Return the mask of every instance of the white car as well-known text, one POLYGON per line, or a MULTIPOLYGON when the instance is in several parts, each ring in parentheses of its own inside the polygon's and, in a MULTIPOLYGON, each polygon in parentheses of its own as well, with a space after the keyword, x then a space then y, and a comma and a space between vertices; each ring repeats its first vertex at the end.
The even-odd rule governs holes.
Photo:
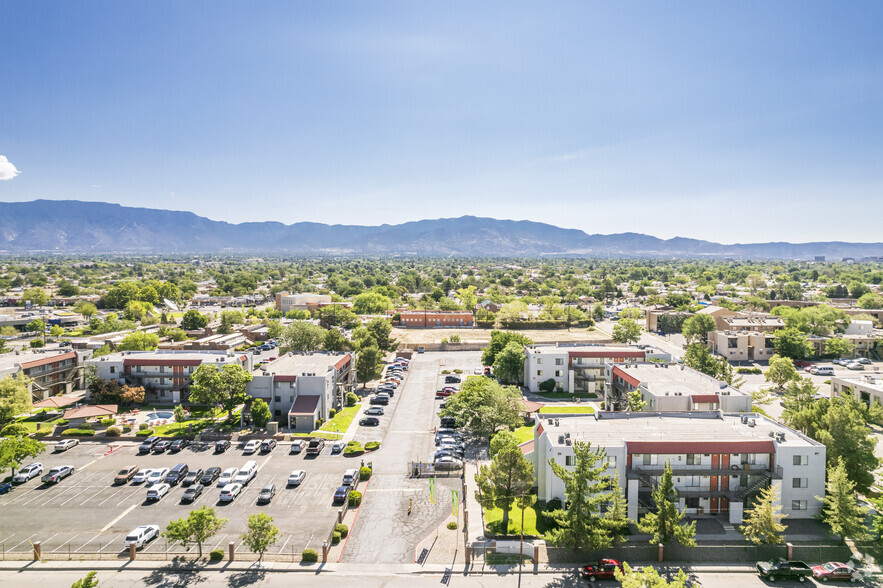
POLYGON ((13 483, 24 483, 35 477, 40 476, 43 472, 43 466, 41 463, 35 462, 20 469, 18 473, 13 478, 13 483))
POLYGON ((248 455, 254 453, 260 448, 261 442, 260 440, 252 440, 247 442, 244 448, 244 454, 248 455))
POLYGON ((846 365, 847 369, 861 371, 859 370, 864 370, 864 365, 856 361, 856 362, 849 363, 846 365))
POLYGON ((156 525, 142 525, 133 530, 126 536, 124 544, 127 549, 134 544, 138 548, 143 547, 146 543, 159 536, 160 531, 160 527, 156 525))
POLYGON ((133 476, 132 481, 135 485, 136 484, 144 483, 153 471, 153 469, 149 468, 145 468, 140 470, 133 476))
POLYGON ((164 480, 169 471, 169 468, 161 468, 159 469, 153 469, 146 479, 147 485, 152 485, 160 483, 164 480))
POLYGON ((298 486, 302 483, 305 478, 306 472, 303 470, 293 470, 288 478, 288 485, 298 486))
POLYGON ((147 491, 147 501, 158 501, 164 497, 170 491, 171 485, 164 483, 157 483, 149 488, 147 491))
POLYGON ((239 471, 237 467, 232 467, 223 471, 220 476, 217 484, 219 487, 223 487, 231 483, 238 473, 239 471))
POLYGON ((306 445, 304 440, 299 439, 293 441, 290 449, 290 453, 295 454, 302 452, 306 445))
POLYGON ((228 484, 221 489, 219 500, 222 502, 230 502, 234 500, 241 492, 242 488, 241 484, 232 483, 228 484))
POLYGON ((70 465, 65 465, 63 466, 55 466, 47 473, 41 477, 42 483, 51 484, 57 483, 64 478, 73 474, 74 472, 74 466, 70 465))
POLYGON ((339 453, 343 451, 346 447, 346 443, 342 441, 337 441, 333 443, 332 448, 332 453, 339 453))
POLYGON ((65 439, 56 444, 55 451, 61 452, 66 451, 71 448, 79 444, 79 439, 65 439))

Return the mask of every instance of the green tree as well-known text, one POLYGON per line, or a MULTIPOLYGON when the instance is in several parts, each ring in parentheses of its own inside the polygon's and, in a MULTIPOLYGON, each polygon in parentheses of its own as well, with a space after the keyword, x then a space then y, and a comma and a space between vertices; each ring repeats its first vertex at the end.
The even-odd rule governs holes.
POLYGON ((497 356, 494 365, 494 374, 502 381, 508 383, 516 383, 520 382, 523 376, 524 364, 525 359, 524 350, 521 344, 512 340, 497 356))
POLYGON ((362 384, 362 388, 368 382, 379 378, 382 373, 384 356, 380 349, 375 345, 369 345, 358 350, 356 361, 356 370, 358 379, 362 384))
POLYGON ((71 588, 97 588, 99 584, 99 580, 97 578, 97 572, 93 571, 89 571, 86 576, 74 582, 71 586, 71 588))
POLYGON ((684 356, 684 364, 693 369, 709 375, 713 375, 717 373, 719 367, 717 360, 709 351, 705 344, 699 343, 693 343, 688 345, 684 356))
POLYGON ((640 339, 642 330, 639 324, 632 319, 626 318, 620 320, 614 325, 612 337, 615 342, 620 343, 635 343, 640 339))
POLYGON ((744 522, 739 529, 747 539, 755 544, 780 544, 784 542, 783 535, 787 525, 781 524, 781 520, 788 515, 781 514, 782 504, 773 504, 779 501, 778 491, 776 487, 770 486, 762 489, 753 507, 745 513, 744 522))
POLYGON ((337 352, 348 351, 352 350, 352 343, 336 328, 330 328, 325 332, 325 336, 323 344, 323 348, 327 351, 337 352))
POLYGON ((27 332, 36 332, 43 333, 45 330, 45 322, 41 319, 36 319, 26 324, 25 328, 27 332))
POLYGON ((818 431, 815 438, 826 445, 826 458, 829 466, 842 459, 847 475, 860 493, 867 493, 874 482, 874 471, 880 466, 880 461, 875 454, 877 439, 866 423, 862 403, 851 396, 844 396, 827 403, 828 410, 822 415, 818 431))
POLYGON ((794 359, 802 359, 812 354, 812 346, 805 334, 794 328, 784 328, 775 332, 773 341, 776 352, 779 356, 794 359))
MULTIPOLYGON (((803 432, 811 437, 815 436, 820 425, 821 413, 816 409, 823 404, 816 404, 815 394, 819 391, 810 378, 798 378, 788 383, 785 389, 782 402, 784 407, 782 419, 785 424, 803 432)), ((827 399, 824 403, 824 409, 827 410, 828 404, 827 399)))
POLYGON ((627 501, 623 491, 619 483, 619 470, 617 469, 615 474, 610 481, 610 486, 608 507, 604 515, 603 526, 608 530, 612 544, 618 544, 626 541, 628 536, 630 523, 627 512, 627 501))
POLYGON ((183 406, 179 404, 174 407, 173 411, 174 419, 176 423, 184 423, 187 419, 186 414, 183 406))
POLYGON ((473 311, 477 303, 477 298, 475 294, 476 290, 475 286, 470 285, 466 288, 458 289, 457 292, 458 297, 462 305, 466 310, 473 311))
POLYGON ((258 398, 253 401, 251 405, 250 412, 252 420, 257 427, 261 428, 265 427, 270 420, 272 416, 269 406, 266 401, 258 398))
POLYGON ((392 329, 392 325, 390 320, 382 318, 375 318, 364 326, 377 343, 378 347, 385 352, 393 352, 398 346, 398 342, 394 339, 389 338, 392 329))
POLYGON ((843 338, 835 337, 827 340, 825 344, 825 350, 826 354, 835 356, 839 358, 845 357, 853 355, 855 347, 851 340, 843 338))
POLYGON ((627 411, 634 412, 639 412, 643 411, 646 406, 646 402, 643 400, 643 396, 640 390, 636 389, 628 394, 627 401, 627 411))
POLYGON ((23 377, 15 378, 10 374, 0 380, 0 425, 4 424, 12 420, 15 416, 29 411, 32 405, 31 394, 28 389, 28 379, 23 377))
POLYGON ((777 388, 781 389, 790 382, 798 379, 799 375, 795 367, 792 358, 775 355, 769 360, 769 368, 764 374, 766 382, 773 382, 777 388))
POLYGON ((346 307, 335 304, 322 307, 318 310, 319 322, 320 326, 326 329, 333 327, 341 327, 347 329, 354 329, 360 322, 358 316, 346 307))
POLYGON ((444 409, 439 413, 443 416, 450 416, 456 419, 458 426, 467 428, 470 432, 484 439, 492 439, 499 429, 511 429, 524 423, 520 405, 521 393, 516 387, 503 386, 493 379, 485 378, 468 378, 463 384, 459 393, 449 398, 444 409))
POLYGON ((190 309, 183 315, 181 323, 181 328, 187 331, 202 329, 208 325, 208 318, 195 309, 190 309))
POLYGON ((883 308, 883 296, 872 292, 868 292, 859 297, 857 303, 860 308, 865 309, 879 309, 883 308))
POLYGON ((660 478, 656 487, 652 492, 652 496, 656 512, 647 513, 638 524, 639 529, 644 533, 652 535, 650 543, 655 545, 660 543, 667 544, 673 541, 689 547, 695 546, 695 521, 689 524, 680 524, 685 514, 677 508, 678 498, 677 492, 673 485, 671 464, 666 462, 664 472, 660 478))
POLYGON ((490 335, 490 339, 489 346, 483 351, 481 361, 483 366, 493 366, 496 360, 496 356, 511 342, 516 342, 523 346, 528 346, 534 344, 531 339, 519 333, 508 331, 493 330, 490 335))
POLYGON ((592 448, 590 443, 577 441, 573 445, 575 464, 573 470, 557 463, 553 457, 549 462, 553 472, 564 484, 567 510, 555 510, 546 514, 557 523, 557 528, 550 532, 552 543, 575 550, 604 548, 611 545, 613 540, 610 530, 606 523, 600 507, 610 500, 609 486, 611 481, 606 473, 607 465, 606 453, 603 448, 592 448))
POLYGON ((159 343, 159 337, 156 333, 139 332, 129 333, 117 346, 117 351, 136 351, 155 350, 159 343))
POLYGON ((857 500, 855 484, 849 478, 846 466, 842 458, 838 457, 836 462, 829 463, 825 497, 815 497, 823 502, 822 519, 830 527, 832 532, 844 539, 865 540, 869 535, 865 521, 868 509, 860 506, 857 500))
POLYGON ((325 340, 326 332, 322 327, 307 321, 296 321, 286 327, 280 338, 279 347, 282 354, 292 351, 299 353, 317 351, 322 349, 325 340))
POLYGON ((187 517, 170 521, 162 535, 174 542, 178 542, 185 547, 192 542, 197 543, 199 556, 202 557, 202 544, 216 534, 226 525, 228 519, 217 516, 214 509, 204 506, 190 512, 187 517))
POLYGON ((202 363, 191 376, 190 401, 194 403, 210 405, 221 404, 228 412, 228 418, 232 420, 232 411, 238 405, 244 403, 247 398, 246 389, 247 383, 252 380, 252 375, 246 371, 238 364, 226 364, 220 370, 216 364, 202 363))
POLYGON ((483 465, 475 476, 477 487, 475 495, 478 501, 485 509, 500 508, 503 514, 501 529, 502 534, 508 534, 509 512, 515 500, 529 494, 533 484, 534 467, 514 441, 514 436, 505 436, 506 444, 498 443, 496 453, 492 460, 490 465, 483 465))
POLYGON ((707 340, 707 334, 716 329, 715 319, 711 316, 706 314, 697 314, 685 320, 682 326, 682 333, 689 343, 700 343, 705 344, 707 340))
POLYGON ((273 517, 265 513, 257 513, 249 516, 247 524, 247 532, 240 536, 243 541, 252 552, 259 554, 259 560, 261 560, 266 550, 277 542, 280 534, 279 530, 273 523, 273 517))
POLYGON ((391 302, 388 297, 376 292, 366 292, 355 296, 353 303, 352 311, 357 314, 363 315, 368 314, 381 314, 386 312, 389 307, 391 302))
POLYGON ((9 436, 4 438, 0 439, 0 473, 4 472, 8 469, 12 470, 12 475, 14 475, 16 470, 20 467, 23 460, 29 457, 35 457, 45 450, 45 445, 41 442, 26 436, 9 436))
POLYGON ((36 306, 43 306, 48 304, 48 294, 43 290, 39 288, 32 288, 24 291, 22 295, 22 301, 30 302, 36 306))
POLYGON ((699 588, 699 583, 690 583, 687 575, 682 569, 678 569, 678 572, 674 579, 670 580, 660 575, 658 571, 651 567, 644 567, 639 569, 630 567, 628 563, 623 562, 623 570, 616 569, 614 573, 616 580, 620 583, 623 588, 699 588))

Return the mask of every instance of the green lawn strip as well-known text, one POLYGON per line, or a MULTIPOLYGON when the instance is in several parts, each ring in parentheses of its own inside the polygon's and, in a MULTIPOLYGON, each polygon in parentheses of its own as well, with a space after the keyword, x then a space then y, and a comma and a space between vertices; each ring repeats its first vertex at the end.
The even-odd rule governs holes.
POLYGON ((351 407, 345 407, 340 411, 330 420, 321 426, 319 430, 323 431, 341 433, 345 433, 358 412, 360 405, 358 404, 351 407))
POLYGON ((513 431, 517 439, 519 444, 523 443, 530 440, 533 440, 533 426, 523 426, 513 431))
POLYGON ((563 406, 559 407, 553 406, 544 406, 539 411, 540 413, 549 414, 594 414, 594 408, 590 407, 570 406, 563 406))
POLYGON ((213 419, 200 419, 187 421, 180 423, 172 423, 164 425, 160 425, 153 428, 154 435, 166 437, 182 437, 190 435, 190 425, 192 425, 193 434, 197 434, 208 427, 213 423, 213 419))
MULTIPOLYGON (((488 531, 495 534, 500 534, 519 535, 521 532, 521 509, 515 506, 509 512, 508 532, 503 534, 501 526, 503 516, 503 512, 501 508, 485 509, 484 513, 485 521, 488 531)), ((543 536, 542 532, 538 531, 537 526, 537 514, 533 507, 527 507, 524 511, 524 534, 528 535, 543 536)))
POLYGON ((593 393, 580 392, 576 393, 562 392, 535 392, 536 395, 549 399, 569 399, 574 397, 579 398, 593 399, 597 398, 597 394, 593 393))
POLYGON ((309 438, 313 437, 317 438, 321 438, 329 440, 338 440, 342 438, 343 434, 334 433, 318 430, 310 433, 292 433, 291 436, 293 438, 309 438))
POLYGON ((487 565, 509 565, 518 564, 520 559, 524 558, 522 561, 527 562, 532 561, 532 557, 526 555, 499 553, 487 553, 485 560, 487 565))

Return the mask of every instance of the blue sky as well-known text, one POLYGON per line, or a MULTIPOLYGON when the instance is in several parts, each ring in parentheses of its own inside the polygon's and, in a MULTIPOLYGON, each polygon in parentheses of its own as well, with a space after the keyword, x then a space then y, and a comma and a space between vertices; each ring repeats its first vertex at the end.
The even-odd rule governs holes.
POLYGON ((840 240, 882 241, 879 223, 883 209, 883 5, 879 2, 404 2, 122 2, 29 2, 5 2, 0 24, 0 201, 78 199, 190 211, 217 220, 375 224, 464 215, 536 220, 592 233, 642 232, 666 238, 680 236, 728 242, 840 240))

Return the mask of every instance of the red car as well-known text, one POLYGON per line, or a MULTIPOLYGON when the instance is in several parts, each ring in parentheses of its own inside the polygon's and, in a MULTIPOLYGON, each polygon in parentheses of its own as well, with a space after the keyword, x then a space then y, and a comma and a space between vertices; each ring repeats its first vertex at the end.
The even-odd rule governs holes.
POLYGON ((444 388, 436 393, 436 398, 448 397, 456 393, 457 389, 449 386, 444 388))
POLYGON ((614 579, 616 569, 622 571, 623 567, 621 562, 613 559, 602 559, 595 563, 586 565, 581 568, 581 576, 591 582, 601 579, 614 579))
POLYGON ((859 579, 859 575, 855 569, 845 564, 838 562, 829 562, 824 564, 812 567, 812 574, 814 578, 823 582, 827 582, 833 580, 847 580, 851 582, 857 582, 859 579))

